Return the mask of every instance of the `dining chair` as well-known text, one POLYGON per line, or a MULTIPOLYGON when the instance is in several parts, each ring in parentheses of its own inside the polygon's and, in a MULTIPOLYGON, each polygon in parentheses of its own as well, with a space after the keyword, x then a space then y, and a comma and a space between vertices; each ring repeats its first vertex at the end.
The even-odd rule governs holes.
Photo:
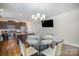
POLYGON ((63 42, 62 42, 58 44, 57 44, 55 52, 55 56, 60 56, 62 52, 63 44, 63 42))
POLYGON ((45 55, 46 56, 60 56, 62 51, 63 42, 59 43, 57 46, 56 44, 54 48, 52 48, 50 47, 42 51, 41 53, 45 55))
POLYGON ((37 37, 35 36, 29 36, 26 41, 29 45, 29 47, 25 49, 26 56, 34 56, 38 55, 38 51, 39 52, 34 46, 36 45, 37 41, 37 37))
POLYGON ((35 49, 36 48, 30 47, 25 49, 26 55, 27 56, 31 56, 39 52, 35 49))

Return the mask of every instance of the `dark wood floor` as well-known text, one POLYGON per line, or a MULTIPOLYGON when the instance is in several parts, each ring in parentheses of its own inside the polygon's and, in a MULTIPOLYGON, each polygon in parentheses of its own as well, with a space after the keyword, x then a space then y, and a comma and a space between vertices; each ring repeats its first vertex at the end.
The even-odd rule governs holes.
POLYGON ((18 45, 16 40, 14 39, 12 40, 4 41, 0 42, 0 56, 20 56, 21 55, 20 52, 19 45, 18 45))
MULTIPOLYGON (((65 44, 63 44, 61 56, 79 56, 79 48, 77 47, 65 44)), ((18 47, 14 39, 12 42, 11 40, 11 44, 9 43, 11 47, 12 44, 17 46, 15 47, 17 48, 12 49, 10 52, 10 49, 8 54, 9 56, 10 54, 13 55, 20 55, 18 47), (13 54, 11 53, 15 53, 13 54), (12 43, 13 42, 15 43, 12 43)), ((7 54, 7 52, 3 51, 2 49, 1 51, 2 47, 1 48, 2 44, 0 41, 0 51, 0 55, 4 55, 5 56, 6 55, 7 56, 6 52, 7 54)), ((3 46, 7 45, 6 44, 6 42, 4 42, 3 46)), ((34 54, 36 55, 32 55, 35 56, 39 56, 38 54, 34 54)), ((41 56, 45 56, 41 54, 40 56, 41 56)), ((43 48, 43 47, 44 46, 40 47, 43 48)), ((46 47, 47 49, 47 46, 46 47)), ((5 47, 4 46, 4 48, 5 48, 5 47)), ((36 47, 36 49, 37 49, 37 48, 36 47)))

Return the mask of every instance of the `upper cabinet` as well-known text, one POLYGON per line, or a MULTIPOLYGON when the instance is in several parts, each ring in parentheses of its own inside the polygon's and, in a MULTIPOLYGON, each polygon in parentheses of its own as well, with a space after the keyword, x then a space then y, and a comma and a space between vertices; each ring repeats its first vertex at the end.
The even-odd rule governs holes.
POLYGON ((26 26, 26 23, 22 22, 9 21, 0 21, 0 29, 7 29, 11 27, 15 27, 15 29, 20 29, 21 26, 26 26))

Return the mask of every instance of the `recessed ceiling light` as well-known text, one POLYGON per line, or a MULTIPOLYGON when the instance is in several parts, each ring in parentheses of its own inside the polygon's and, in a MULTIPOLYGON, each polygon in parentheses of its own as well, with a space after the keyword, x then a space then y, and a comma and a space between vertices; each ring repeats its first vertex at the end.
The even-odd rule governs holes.
POLYGON ((4 10, 5 9, 0 9, 0 12, 3 12, 4 10))
POLYGON ((19 12, 19 16, 22 16, 21 12, 20 14, 19 12))

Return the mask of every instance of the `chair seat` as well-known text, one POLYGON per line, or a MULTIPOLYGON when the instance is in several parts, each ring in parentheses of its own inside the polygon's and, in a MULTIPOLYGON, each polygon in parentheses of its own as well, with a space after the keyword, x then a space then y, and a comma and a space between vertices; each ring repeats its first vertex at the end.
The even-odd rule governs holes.
POLYGON ((63 45, 63 40, 62 42, 55 46, 53 50, 51 47, 50 47, 41 52, 43 54, 47 56, 60 56, 61 54, 62 49, 63 45))
POLYGON ((33 39, 29 39, 26 41, 30 44, 34 44, 33 45, 37 43, 37 41, 33 39))
POLYGON ((54 49, 50 47, 41 52, 43 54, 47 56, 54 56, 54 52, 53 54, 54 50, 54 49))
POLYGON ((38 53, 38 52, 35 48, 31 47, 30 47, 26 49, 25 48, 26 54, 26 56, 30 56, 36 53, 38 53))

